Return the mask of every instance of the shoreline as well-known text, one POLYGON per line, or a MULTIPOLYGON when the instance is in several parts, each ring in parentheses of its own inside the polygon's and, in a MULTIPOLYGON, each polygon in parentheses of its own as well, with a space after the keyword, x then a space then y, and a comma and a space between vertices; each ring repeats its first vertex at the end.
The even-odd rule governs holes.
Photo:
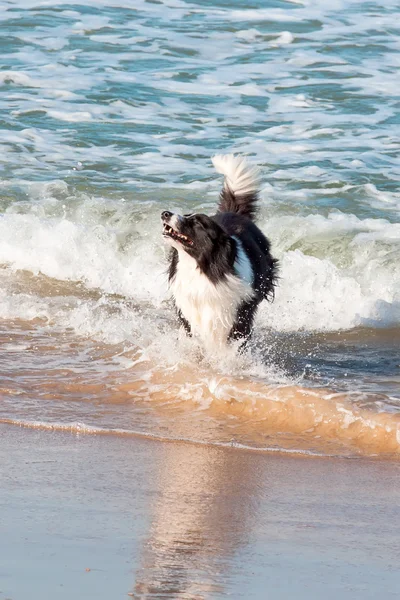
POLYGON ((349 461, 317 457, 305 462, 302 456, 231 451, 227 448, 163 442, 136 437, 89 436, 0 425, 1 503, 0 549, 2 581, 0 597, 15 599, 52 597, 106 600, 111 597, 221 599, 227 597, 263 599, 267 588, 270 599, 317 597, 355 599, 375 598, 384 590, 385 598, 396 597, 399 585, 400 527, 396 514, 400 499, 400 464, 363 458, 349 461))
POLYGON ((391 453, 371 454, 363 454, 360 450, 359 454, 334 454, 313 452, 313 450, 249 446, 236 441, 228 442, 204 441, 187 438, 175 438, 137 431, 117 429, 106 429, 78 422, 72 423, 62 423, 28 422, 4 418, 0 419, 0 426, 13 427, 24 429, 75 435, 76 436, 91 436, 129 438, 143 440, 147 440, 159 443, 195 446, 220 449, 228 451, 235 451, 253 453, 259 455, 274 455, 312 459, 361 460, 392 462, 399 462, 398 454, 391 453))

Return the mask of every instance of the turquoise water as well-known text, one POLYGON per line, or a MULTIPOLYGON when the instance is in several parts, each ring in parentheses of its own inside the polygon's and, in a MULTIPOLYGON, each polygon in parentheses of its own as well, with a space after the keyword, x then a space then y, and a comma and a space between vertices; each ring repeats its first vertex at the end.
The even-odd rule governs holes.
MULTIPOLYGON (((213 171, 209 157, 220 152, 244 153, 261 168, 263 185, 260 223, 281 263, 281 277, 274 304, 263 306, 258 317, 250 365, 203 363, 215 378, 227 372, 256 381, 317 385, 358 394, 359 403, 398 416, 400 405, 400 211, 399 120, 400 6, 393 0, 376 2, 300 0, 250 3, 238 0, 214 2, 100 0, 74 4, 23 0, 1 3, 0 151, 0 313, 3 341, 2 417, 32 422, 71 421, 78 411, 83 423, 105 428, 122 424, 122 413, 105 422, 89 402, 67 410, 70 388, 58 393, 57 411, 43 415, 43 379, 54 377, 56 372, 80 373, 84 381, 107 380, 108 371, 122 369, 133 379, 138 360, 177 370, 188 361, 195 374, 199 355, 180 340, 171 308, 167 302, 165 250, 160 239, 159 214, 163 208, 212 212, 222 182, 213 171), (26 349, 48 348, 49 338, 57 351, 46 357, 46 376, 40 369, 45 349, 35 356, 26 349)), ((175 393, 197 401, 198 381, 194 374, 192 395, 183 384, 175 393)), ((148 415, 139 428, 151 434, 159 426, 148 415)))

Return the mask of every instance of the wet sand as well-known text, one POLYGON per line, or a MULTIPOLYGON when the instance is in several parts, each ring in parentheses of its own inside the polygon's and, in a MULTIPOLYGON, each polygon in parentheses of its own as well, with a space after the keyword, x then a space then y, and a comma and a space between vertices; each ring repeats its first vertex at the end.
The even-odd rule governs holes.
POLYGON ((306 458, 179 443, 167 443, 132 437, 82 435, 0 426, 0 509, 0 598, 16 600, 69 599, 151 598, 216 599, 228 597, 279 600, 293 598, 356 599, 397 598, 400 587, 400 484, 400 463, 366 459, 306 458))

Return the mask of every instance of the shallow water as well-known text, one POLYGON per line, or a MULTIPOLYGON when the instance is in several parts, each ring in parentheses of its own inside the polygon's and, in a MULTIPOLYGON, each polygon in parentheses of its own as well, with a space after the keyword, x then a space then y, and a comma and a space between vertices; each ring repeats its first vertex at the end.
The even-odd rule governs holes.
POLYGON ((22 424, 92 432, 134 434, 270 450, 349 456, 364 454, 397 456, 400 449, 400 226, 398 85, 400 9, 395 1, 362 3, 357 0, 269 2, 185 2, 178 0, 129 3, 113 0, 71 5, 24 0, 0 5, 2 29, 0 195, 0 394, 0 420, 22 424), (181 338, 167 297, 165 249, 160 238, 159 216, 161 209, 213 212, 221 181, 212 170, 210 155, 223 151, 247 153, 261 168, 263 183, 259 224, 269 237, 281 267, 275 302, 261 307, 249 355, 205 356, 195 342, 181 338))

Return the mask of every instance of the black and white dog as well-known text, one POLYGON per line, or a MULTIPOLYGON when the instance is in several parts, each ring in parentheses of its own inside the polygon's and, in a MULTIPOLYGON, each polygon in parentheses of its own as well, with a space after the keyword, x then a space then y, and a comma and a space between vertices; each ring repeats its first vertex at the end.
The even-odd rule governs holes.
POLYGON ((169 270, 169 283, 180 321, 187 333, 199 336, 206 347, 216 349, 233 340, 246 340, 250 335, 255 314, 259 303, 264 299, 273 299, 277 270, 277 261, 270 255, 270 243, 254 222, 258 197, 258 168, 249 165, 244 157, 231 155, 218 155, 211 160, 217 172, 223 174, 225 178, 216 215, 210 217, 203 214, 177 215, 167 211, 162 212, 163 235, 172 247, 169 270))

